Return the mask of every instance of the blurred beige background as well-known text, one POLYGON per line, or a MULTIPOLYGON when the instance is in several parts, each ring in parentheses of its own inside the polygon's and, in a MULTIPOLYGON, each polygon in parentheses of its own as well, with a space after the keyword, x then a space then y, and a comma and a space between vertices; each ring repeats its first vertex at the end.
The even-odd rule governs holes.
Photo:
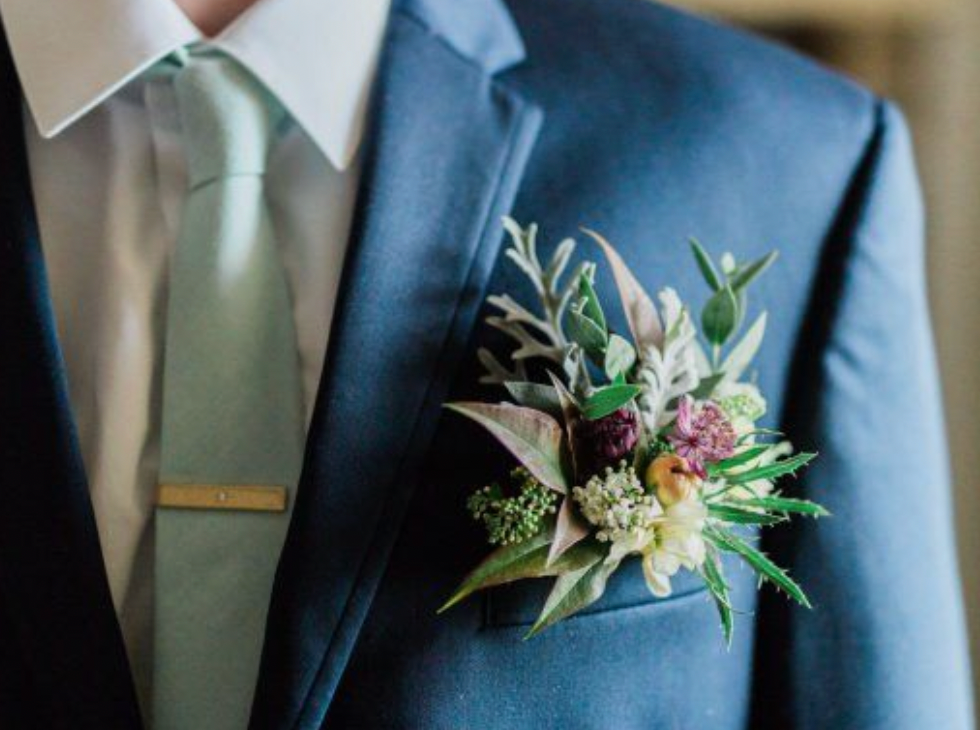
POLYGON ((980 519, 980 4, 974 0, 667 0, 777 38, 845 72, 901 104, 912 126, 929 213, 929 258, 931 293, 940 361, 943 370, 947 416, 953 462, 960 557, 971 629, 975 682, 980 692, 980 519))

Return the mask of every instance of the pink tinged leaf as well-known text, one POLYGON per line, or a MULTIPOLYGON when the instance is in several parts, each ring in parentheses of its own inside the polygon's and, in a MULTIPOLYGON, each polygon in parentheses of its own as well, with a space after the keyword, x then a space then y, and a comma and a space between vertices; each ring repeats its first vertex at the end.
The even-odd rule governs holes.
POLYGON ((474 402, 446 404, 447 408, 471 419, 483 426, 493 435, 527 468, 530 473, 546 486, 562 494, 566 493, 569 485, 562 464, 562 427, 554 418, 537 410, 505 403, 493 404, 474 402))
POLYGON ((588 558, 580 561, 581 567, 561 572, 554 584, 538 619, 524 638, 529 639, 550 626, 574 614, 598 600, 604 593, 608 577, 617 569, 619 563, 606 561, 609 548, 592 543, 581 543, 581 552, 588 554, 588 558))
POLYGON ((525 579, 557 576, 595 563, 595 546, 590 543, 582 543, 574 549, 567 551, 554 563, 548 563, 549 544, 554 534, 553 527, 549 526, 533 537, 523 542, 501 547, 494 551, 466 576, 450 598, 437 612, 441 614, 477 591, 525 579))
POLYGON ((562 414, 569 454, 572 464, 573 480, 577 478, 578 472, 575 451, 575 443, 572 430, 574 422, 580 417, 580 409, 574 397, 569 391, 561 379, 549 370, 548 375, 554 387, 562 414))
POLYGON ((636 345, 641 351, 648 347, 662 348, 664 333, 659 316, 651 299, 611 244, 599 234, 589 229, 582 229, 584 233, 594 239, 603 250, 612 269, 627 320, 636 345))
MULTIPOLYGON (((554 537, 546 564, 551 566, 571 547, 589 534, 589 528, 574 509, 574 503, 568 495, 563 500, 558 515, 554 537)), ((572 430, 574 421, 580 417, 579 408, 573 396, 559 377, 549 370, 548 374, 557 393, 564 417, 566 436, 572 462, 573 473, 578 475, 572 430)))
POLYGON ((554 536, 547 559, 547 565, 551 566, 565 554, 567 550, 589 535, 590 531, 589 527, 574 508, 574 502, 570 496, 565 496, 559 509, 554 536))

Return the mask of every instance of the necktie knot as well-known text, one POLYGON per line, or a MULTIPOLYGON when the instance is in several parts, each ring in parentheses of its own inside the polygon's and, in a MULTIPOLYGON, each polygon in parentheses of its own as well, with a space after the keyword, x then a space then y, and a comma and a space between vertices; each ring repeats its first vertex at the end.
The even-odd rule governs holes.
POLYGON ((218 53, 192 54, 188 55, 175 73, 173 82, 187 156, 190 184, 194 189, 222 177, 264 174, 270 141, 284 113, 277 101, 251 74, 230 57, 218 53))

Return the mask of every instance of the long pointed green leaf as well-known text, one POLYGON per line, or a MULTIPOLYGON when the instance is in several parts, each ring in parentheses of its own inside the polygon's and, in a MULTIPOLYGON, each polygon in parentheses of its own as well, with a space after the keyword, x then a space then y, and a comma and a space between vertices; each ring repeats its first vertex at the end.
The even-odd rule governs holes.
POLYGON ((694 238, 690 238, 689 243, 698 266, 706 282, 713 291, 717 291, 722 288, 723 284, 722 278, 715 268, 710 256, 698 240, 694 238))
POLYGON ((463 580, 451 597, 437 612, 442 613, 466 598, 476 591, 524 579, 555 576, 565 572, 577 570, 594 562, 596 547, 594 543, 580 543, 567 549, 558 559, 548 562, 549 544, 555 532, 550 528, 524 542, 499 548, 492 553, 469 574, 463 580))
POLYGON ((803 452, 783 460, 775 462, 725 477, 729 485, 743 484, 761 479, 772 480, 788 474, 794 473, 816 457, 816 453, 803 452))
POLYGON ((534 409, 508 404, 490 404, 475 402, 446 404, 446 407, 479 423, 489 431, 540 481, 551 489, 563 494, 567 492, 569 486, 562 465, 561 447, 562 441, 562 427, 553 417, 534 409))
POLYGON ((749 264, 732 279, 731 283, 732 289, 737 292, 744 289, 756 278, 760 275, 775 261, 778 256, 778 251, 772 251, 749 264))
POLYGON ((746 464, 761 456, 772 447, 768 444, 764 444, 750 447, 733 457, 718 462, 710 465, 712 473, 722 473, 726 471, 746 464))
POLYGON ((703 579, 710 592, 718 610, 726 645, 730 648, 732 640, 734 625, 733 611, 730 599, 730 589, 724 577, 720 562, 715 554, 711 551, 702 565, 701 574, 703 579))
POLYGON ((464 579, 447 602, 439 610, 439 614, 455 605, 476 591, 484 588, 538 575, 546 567, 549 545, 554 533, 552 527, 529 539, 516 544, 503 546, 494 551, 471 572, 464 579))
POLYGON ((829 517, 831 513, 822 506, 812 501, 775 496, 740 499, 739 503, 751 507, 756 507, 776 512, 792 513, 816 517, 829 517))
POLYGON ((776 515, 745 509, 728 503, 726 504, 709 504, 708 508, 710 516, 721 521, 738 524, 751 524, 767 526, 785 522, 787 518, 781 515, 776 515))
POLYGON ((705 529, 705 537, 720 550, 737 554, 743 558, 757 573, 760 577, 771 582, 804 607, 812 608, 809 600, 799 585, 782 569, 763 553, 739 537, 727 531, 710 526, 705 529))
POLYGON ((530 638, 552 625, 590 605, 603 595, 608 577, 618 568, 617 564, 607 564, 605 560, 609 548, 595 543, 583 543, 579 546, 584 554, 586 548, 592 551, 587 561, 584 557, 581 567, 562 573, 556 580, 539 617, 525 637, 530 638))

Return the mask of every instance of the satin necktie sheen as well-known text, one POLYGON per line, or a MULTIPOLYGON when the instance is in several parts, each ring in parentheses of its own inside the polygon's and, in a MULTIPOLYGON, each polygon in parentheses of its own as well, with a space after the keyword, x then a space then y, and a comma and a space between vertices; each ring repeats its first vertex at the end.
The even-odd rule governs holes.
POLYGON ((171 73, 188 161, 189 185, 170 274, 163 382, 160 488, 156 513, 153 717, 154 730, 245 730, 259 665, 272 583, 289 520, 286 491, 295 488, 302 460, 303 435, 302 398, 295 329, 285 274, 275 242, 263 190, 263 176, 270 142, 285 113, 278 103, 249 73, 229 57, 215 53, 182 53, 171 73))

